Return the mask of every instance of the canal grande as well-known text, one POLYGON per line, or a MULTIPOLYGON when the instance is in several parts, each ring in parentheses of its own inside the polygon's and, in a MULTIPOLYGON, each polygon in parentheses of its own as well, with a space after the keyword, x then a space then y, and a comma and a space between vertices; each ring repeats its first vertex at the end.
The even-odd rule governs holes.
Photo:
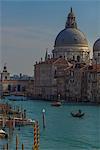
MULTIPOLYGON (((64 104, 60 107, 52 107, 50 102, 39 101, 34 100, 22 101, 6 101, 14 106, 18 106, 23 109, 26 109, 27 116, 28 118, 35 119, 39 121, 40 131, 40 150, 100 150, 100 106, 91 106, 71 104, 64 104), (86 114, 81 118, 73 118, 70 114, 71 111, 78 111, 76 110, 80 109, 86 114), (46 127, 47 128, 43 129, 42 120, 42 110, 44 109, 46 110, 45 114, 46 118, 46 127)), ((33 126, 22 126, 24 127, 20 127, 20 131, 18 127, 15 128, 15 130, 9 130, 7 129, 10 135, 8 140, 1 140, 0 138, 0 150, 2 149, 4 144, 8 142, 10 150, 14 150, 15 148, 16 136, 18 133, 19 145, 19 150, 21 150, 21 144, 24 143, 24 146, 25 150, 30 150, 32 149, 33 141, 33 126)))

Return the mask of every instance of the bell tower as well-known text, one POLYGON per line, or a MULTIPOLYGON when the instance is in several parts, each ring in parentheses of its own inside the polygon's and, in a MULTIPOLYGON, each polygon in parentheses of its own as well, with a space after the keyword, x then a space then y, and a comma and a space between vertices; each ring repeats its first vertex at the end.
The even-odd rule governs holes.
POLYGON ((4 64, 3 71, 1 74, 2 81, 6 80, 10 80, 10 73, 8 73, 6 64, 4 64))

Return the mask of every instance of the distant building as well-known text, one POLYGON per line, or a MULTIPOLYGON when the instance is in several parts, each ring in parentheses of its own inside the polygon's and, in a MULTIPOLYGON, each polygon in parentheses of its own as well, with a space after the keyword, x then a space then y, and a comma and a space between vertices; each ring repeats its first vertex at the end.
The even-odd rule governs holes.
POLYGON ((17 95, 30 96, 34 95, 34 81, 33 77, 28 77, 30 76, 19 74, 21 75, 16 75, 10 76, 10 73, 8 73, 7 68, 7 67, 5 64, 3 70, 1 73, 1 79, 2 91, 3 95, 7 95, 12 94, 17 95))

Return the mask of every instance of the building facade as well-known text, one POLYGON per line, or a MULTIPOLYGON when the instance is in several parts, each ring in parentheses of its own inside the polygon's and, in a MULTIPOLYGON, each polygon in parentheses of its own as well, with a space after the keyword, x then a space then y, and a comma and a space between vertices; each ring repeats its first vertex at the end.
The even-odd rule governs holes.
POLYGON ((58 58, 49 58, 47 59, 46 57, 46 60, 35 64, 34 67, 34 78, 35 84, 34 82, 35 88, 35 96, 39 98, 49 99, 53 99, 57 98, 58 93, 58 89, 57 82, 55 77, 57 69, 57 68, 61 68, 61 69, 65 67, 66 66, 68 66, 68 64, 67 60, 63 59, 65 58, 60 57, 58 58))

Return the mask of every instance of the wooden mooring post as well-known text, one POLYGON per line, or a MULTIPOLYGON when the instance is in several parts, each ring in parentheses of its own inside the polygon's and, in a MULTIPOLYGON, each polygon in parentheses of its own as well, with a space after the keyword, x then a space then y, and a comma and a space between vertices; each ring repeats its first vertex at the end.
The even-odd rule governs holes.
POLYGON ((8 142, 7 144, 3 145, 3 150, 8 150, 8 142))
POLYGON ((47 127, 46 126, 46 122, 45 118, 46 120, 45 113, 45 109, 43 109, 42 112, 42 116, 43 124, 43 128, 47 127))
POLYGON ((3 150, 6 150, 6 145, 3 145, 3 150))
POLYGON ((16 135, 16 150, 18 150, 18 142, 19 144, 18 139, 18 135, 16 135))
POLYGON ((35 121, 34 126, 34 140, 33 144, 34 142, 33 146, 33 150, 39 150, 39 126, 38 121, 35 121))
POLYGON ((6 145, 6 150, 10 149, 8 147, 8 142, 6 145))
POLYGON ((24 150, 24 144, 22 142, 22 150, 24 150))

